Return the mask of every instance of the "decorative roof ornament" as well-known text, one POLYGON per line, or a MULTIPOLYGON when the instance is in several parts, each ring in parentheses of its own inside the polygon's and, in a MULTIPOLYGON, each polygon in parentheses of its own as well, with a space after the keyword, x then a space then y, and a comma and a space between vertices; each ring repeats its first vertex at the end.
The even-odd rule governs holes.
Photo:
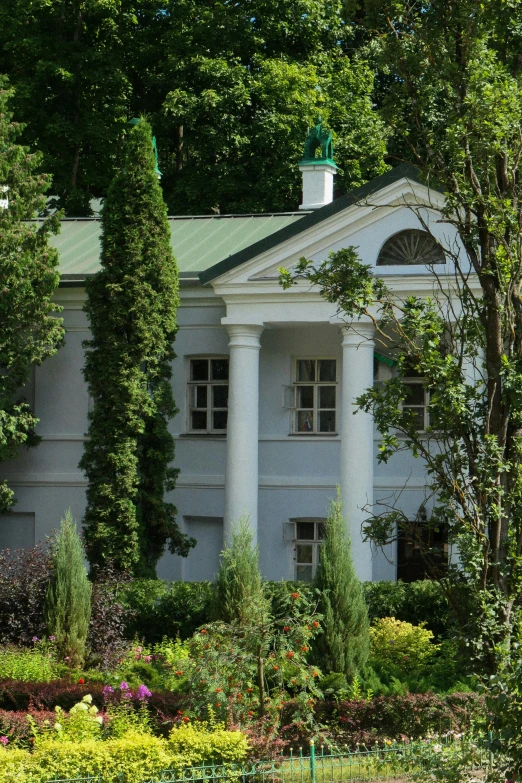
POLYGON ((333 141, 332 132, 323 125, 320 115, 317 120, 316 125, 309 129, 305 142, 303 157, 299 165, 318 164, 328 164, 337 167, 333 159, 333 141), (317 156, 317 150, 320 150, 321 155, 317 156))
POLYGON ((9 186, 5 185, 0 185, 0 209, 9 209, 9 200, 8 196, 9 186))

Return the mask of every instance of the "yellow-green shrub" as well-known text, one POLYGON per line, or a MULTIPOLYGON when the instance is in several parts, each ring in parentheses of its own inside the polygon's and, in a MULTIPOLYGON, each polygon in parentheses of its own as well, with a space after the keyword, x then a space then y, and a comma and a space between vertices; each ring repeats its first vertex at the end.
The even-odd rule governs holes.
POLYGON ((179 769, 213 760, 219 763, 241 762, 245 759, 248 748, 247 738, 240 732, 226 731, 222 725, 189 724, 173 729, 168 740, 137 732, 128 732, 124 737, 102 741, 98 739, 87 739, 77 742, 60 742, 45 738, 40 739, 34 751, 0 747, 0 782, 5 783, 20 783, 28 779, 35 783, 43 783, 54 778, 74 778, 78 776, 100 776, 105 783, 119 783, 123 779, 127 783, 140 783, 167 768, 179 769))
POLYGON ((211 726, 205 723, 188 723, 172 729, 168 742, 171 751, 175 754, 179 754, 188 757, 192 765, 197 765, 205 761, 211 761, 227 763, 241 763, 245 758, 248 751, 248 741, 245 735, 237 731, 229 731, 225 729, 223 724, 215 724, 211 726))
POLYGON ((416 625, 387 616, 376 621, 370 630, 370 657, 373 662, 385 666, 391 664, 400 668, 405 671, 417 670, 426 665, 438 650, 440 646, 433 643, 433 633, 424 627, 424 624, 416 625))

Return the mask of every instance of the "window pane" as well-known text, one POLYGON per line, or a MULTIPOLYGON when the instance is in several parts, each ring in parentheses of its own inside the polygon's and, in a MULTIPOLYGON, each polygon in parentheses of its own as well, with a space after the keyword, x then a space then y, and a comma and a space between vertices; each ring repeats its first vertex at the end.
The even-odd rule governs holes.
POLYGON ((412 405, 423 405, 425 400, 425 392, 424 388, 422 384, 406 384, 407 394, 406 400, 407 404, 412 405))
POLYGON ((317 532, 318 538, 319 540, 323 539, 324 535, 324 531, 325 523, 323 522, 318 522, 317 525, 317 532))
POLYGON ((220 385, 212 387, 213 407, 220 408, 226 408, 228 404, 228 385, 220 385))
POLYGON ((207 415, 205 411, 192 411, 191 416, 191 430, 207 430, 207 415))
POLYGON ((213 417, 213 430, 225 430, 227 426, 227 411, 214 411, 212 415, 213 417))
POLYGON ((196 360, 191 360, 191 380, 199 381, 208 380, 208 359, 200 359, 196 360))
POLYGON ((298 544, 296 547, 296 559, 298 563, 303 564, 312 564, 313 560, 313 545, 308 545, 298 544))
POLYGON ((308 408, 312 409, 314 404, 314 393, 313 395, 314 387, 312 386, 296 386, 296 408, 308 408))
POLYGON ((335 432, 336 430, 335 426, 336 422, 336 418, 335 411, 321 411, 319 414, 319 432, 335 432))
POLYGON ((319 408, 336 408, 336 386, 323 386, 319 388, 319 408))
POLYGON ((297 522, 297 540, 315 540, 315 524, 312 522, 297 522))
POLYGON ((306 582, 312 582, 312 565, 296 565, 296 580, 306 582))
POLYGON ((424 430, 424 408, 418 407, 411 407, 405 405, 404 410, 407 414, 409 423, 412 417, 415 429, 420 430, 424 430))
POLYGON ((310 411, 298 411, 296 415, 296 428, 298 432, 313 432, 313 413, 310 411))
POLYGON ((336 360, 330 360, 319 360, 319 366, 318 373, 319 371, 319 376, 318 380, 324 382, 336 382, 336 360))
POLYGON ((315 360, 297 360, 297 381, 306 381, 311 382, 315 381, 315 360))
POLYGON ((211 363, 211 376, 212 380, 228 380, 229 374, 229 363, 228 359, 212 359, 210 363, 211 363))
POLYGON ((200 408, 207 408, 207 386, 205 385, 196 387, 196 392, 195 407, 200 408))

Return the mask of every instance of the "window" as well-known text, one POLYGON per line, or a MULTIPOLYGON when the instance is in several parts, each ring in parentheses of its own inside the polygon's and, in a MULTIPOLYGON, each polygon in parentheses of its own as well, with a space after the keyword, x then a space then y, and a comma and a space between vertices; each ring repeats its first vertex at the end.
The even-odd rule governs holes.
POLYGON ((337 425, 336 407, 337 399, 337 363, 335 359, 297 359, 295 365, 293 427, 293 433, 301 434, 335 433, 337 425))
POLYGON ((400 231, 388 239, 382 247, 377 260, 377 265, 422 265, 445 264, 445 257, 442 248, 430 234, 425 231, 414 229, 400 231))
POLYGON ((295 525, 294 574, 295 579, 299 581, 311 582, 313 580, 319 560, 319 548, 322 541, 324 529, 324 519, 306 518, 300 518, 292 521, 295 525))
POLYGON ((402 405, 403 411, 411 411, 414 417, 416 430, 421 431, 425 430, 430 426, 429 407, 429 392, 424 385, 423 380, 420 376, 419 378, 404 378, 404 384, 407 388, 408 394, 402 405))
POLYGON ((189 400, 189 430, 194 433, 225 433, 227 428, 229 360, 223 357, 215 358, 195 358, 190 360, 190 378, 188 386, 189 400))
POLYGON ((433 529, 419 521, 414 521, 407 533, 406 531, 397 539, 397 578, 405 582, 411 582, 423 579, 443 578, 448 569, 448 549, 447 528, 433 529))

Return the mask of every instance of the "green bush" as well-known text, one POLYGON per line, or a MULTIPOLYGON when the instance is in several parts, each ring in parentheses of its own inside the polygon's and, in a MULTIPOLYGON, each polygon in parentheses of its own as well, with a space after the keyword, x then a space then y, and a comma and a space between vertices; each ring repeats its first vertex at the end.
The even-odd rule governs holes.
POLYGON ((439 647, 433 643, 433 633, 422 625, 416 625, 391 617, 378 619, 370 630, 370 647, 371 663, 384 669, 390 664, 405 673, 422 670, 431 662, 439 647))
POLYGON ((386 581, 376 582, 368 582, 364 584, 364 594, 367 605, 370 622, 383 617, 391 617, 417 625, 424 622, 426 627, 433 632, 437 641, 442 638, 447 638, 451 635, 452 621, 448 600, 440 583, 429 580, 421 580, 411 583, 386 581))
POLYGON ((4 783, 17 783, 21 780, 30 780, 34 783, 44 783, 54 778, 99 777, 106 783, 119 783, 124 780, 128 783, 142 783, 167 768, 180 769, 206 761, 227 762, 242 762, 246 757, 248 750, 248 740, 242 732, 226 731, 220 724, 210 727, 205 724, 189 725, 174 729, 168 739, 156 737, 146 733, 129 731, 124 737, 106 740, 88 739, 82 741, 45 738, 38 742, 33 752, 0 746, 0 780, 4 783))
POLYGON ((8 679, 29 682, 49 682, 59 676, 54 667, 53 655, 48 645, 43 643, 31 649, 11 647, 0 649, 0 680, 8 679))

